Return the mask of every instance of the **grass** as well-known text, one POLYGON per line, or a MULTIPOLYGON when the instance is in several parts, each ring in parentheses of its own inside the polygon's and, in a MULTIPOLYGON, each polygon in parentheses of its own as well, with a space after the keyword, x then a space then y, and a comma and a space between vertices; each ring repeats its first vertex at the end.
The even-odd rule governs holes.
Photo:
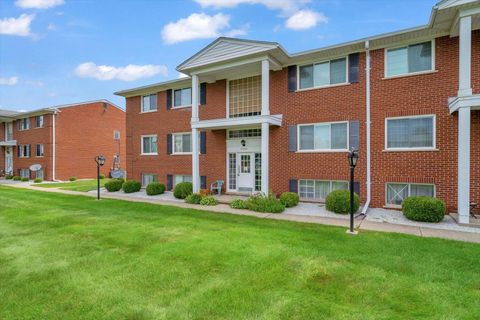
MULTIPOLYGON (((64 190, 86 192, 97 189, 97 182, 96 178, 91 180, 79 180, 71 182, 50 183, 34 184, 33 186, 37 187, 46 188, 56 188, 64 190)), ((107 179, 101 179, 100 182, 101 188, 109 180, 107 179)))
POLYGON ((0 186, 0 319, 301 319, 478 319, 480 314, 480 246, 475 244, 389 233, 363 232, 357 237, 345 235, 345 228, 340 228, 213 213, 180 208, 114 200, 97 201, 89 197, 55 194, 0 186))

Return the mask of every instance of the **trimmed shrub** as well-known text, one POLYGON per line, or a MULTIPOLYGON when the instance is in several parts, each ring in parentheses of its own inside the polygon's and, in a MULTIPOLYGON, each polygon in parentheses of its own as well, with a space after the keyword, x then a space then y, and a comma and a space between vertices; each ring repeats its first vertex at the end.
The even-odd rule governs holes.
POLYGON ((115 192, 121 190, 124 182, 123 179, 112 179, 108 181, 104 185, 108 192, 115 192))
POLYGON ((279 201, 279 200, 272 196, 267 196, 260 194, 256 195, 252 195, 244 202, 246 209, 258 212, 277 213, 282 213, 285 209, 285 205, 279 201))
POLYGON ((40 178, 35 178, 33 182, 36 183, 40 183, 44 181, 40 178))
POLYGON ((173 192, 175 198, 182 199, 184 199, 189 195, 193 193, 193 187, 192 183, 188 182, 181 182, 176 185, 173 192))
POLYGON ((126 193, 132 193, 140 191, 141 187, 141 183, 135 180, 128 180, 124 182, 122 186, 122 190, 126 193))
POLYGON ((230 207, 236 209, 246 209, 245 201, 241 199, 235 199, 230 203, 230 207))
POLYGON ((147 185, 146 190, 147 195, 151 196, 156 195, 163 194, 165 190, 165 185, 158 182, 152 182, 147 185))
POLYGON ((442 221, 445 215, 446 211, 446 207, 445 203, 441 200, 436 198, 425 196, 413 196, 405 199, 402 204, 402 211, 405 217, 410 220, 426 222, 438 222, 442 221))
POLYGON ((72 182, 77 180, 77 178, 75 177, 70 177, 69 180, 70 181, 72 182))
POLYGON ((9 180, 13 179, 13 175, 7 175, 6 174, 5 179, 9 180))
POLYGON ((218 204, 217 198, 216 200, 213 196, 205 196, 207 197, 203 197, 200 202, 200 205, 213 206, 218 204))
POLYGON ((99 177, 101 179, 105 179, 105 175, 104 174, 100 174, 99 177))
POLYGON ((280 199, 280 200, 287 208, 296 206, 299 202, 299 196, 297 193, 289 192, 285 192, 281 194, 280 199))
POLYGON ((15 181, 20 181, 21 179, 21 177, 19 176, 14 176, 11 178, 15 181))
MULTIPOLYGON (((350 190, 336 190, 329 193, 326 198, 325 204, 327 210, 335 213, 342 214, 348 214, 350 211, 350 190)), ((353 207, 354 213, 358 211, 360 203, 360 198, 355 192, 354 197, 354 209, 353 207)))
POLYGON ((24 182, 28 182, 29 180, 30 179, 25 177, 20 179, 22 180, 20 181, 24 182))
POLYGON ((196 193, 188 195, 185 199, 185 202, 191 204, 200 204, 200 203, 202 199, 203 198, 201 194, 197 193, 196 193))

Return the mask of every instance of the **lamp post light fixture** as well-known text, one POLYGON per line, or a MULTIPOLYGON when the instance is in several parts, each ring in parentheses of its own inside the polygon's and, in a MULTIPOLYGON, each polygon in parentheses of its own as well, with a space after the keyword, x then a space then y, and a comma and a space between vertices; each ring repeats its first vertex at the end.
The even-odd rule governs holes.
POLYGON ((348 231, 347 229, 347 233, 354 235, 358 234, 356 233, 358 232, 354 230, 354 173, 355 167, 359 157, 358 150, 352 149, 351 149, 348 154, 348 158, 350 169, 350 183, 349 187, 350 193, 350 227, 348 231))
POLYGON ((104 165, 105 163, 105 157, 102 155, 100 155, 94 158, 94 159, 97 165, 97 200, 100 200, 100 167, 104 165))

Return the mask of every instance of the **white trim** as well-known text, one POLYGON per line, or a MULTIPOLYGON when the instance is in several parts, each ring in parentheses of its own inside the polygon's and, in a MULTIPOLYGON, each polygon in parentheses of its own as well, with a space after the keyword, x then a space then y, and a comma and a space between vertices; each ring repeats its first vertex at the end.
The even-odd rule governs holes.
POLYGON ((44 144, 35 144, 35 157, 38 158, 43 158, 44 156, 44 144), (40 145, 41 147, 42 155, 40 156, 37 155, 37 146, 40 145))
MULTIPOLYGON (((431 73, 436 71, 435 54, 436 50, 435 49, 435 39, 424 41, 419 42, 409 41, 404 44, 386 48, 384 48, 384 77, 381 79, 385 79, 396 78, 401 77, 409 75, 418 75, 431 73), (389 76, 387 68, 388 66, 388 51, 401 48, 407 48, 410 46, 425 43, 431 41, 431 68, 428 70, 419 71, 415 72, 406 72, 406 73, 389 76)), ((408 48, 406 53, 408 54, 408 48)), ((408 61, 408 56, 407 57, 407 63, 408 61)))
MULTIPOLYGON (((320 202, 320 203, 324 202, 325 199, 322 200, 313 198, 304 198, 300 197, 300 181, 313 181, 314 183, 314 187, 315 189, 315 182, 329 182, 329 193, 333 191, 332 189, 333 183, 337 182, 340 183, 346 183, 348 187, 349 185, 349 181, 345 180, 338 180, 318 179, 303 179, 299 178, 301 179, 297 179, 297 193, 300 198, 300 200, 305 201, 320 202)), ((314 189, 314 194, 315 194, 315 190, 314 189)))
POLYGON ((414 72, 403 74, 393 76, 385 77, 381 78, 381 80, 386 80, 402 78, 409 77, 424 75, 438 73, 438 70, 425 70, 427 71, 422 71, 414 72))
POLYGON ((141 140, 141 154, 139 155, 158 155, 158 136, 155 134, 151 134, 149 135, 142 135, 140 136, 141 140), (143 139, 146 138, 154 138, 152 137, 157 138, 157 152, 145 153, 144 154, 143 147, 143 139))
POLYGON ((191 123, 192 128, 197 129, 225 129, 230 128, 251 126, 258 125, 263 123, 267 123, 274 126, 281 126, 283 115, 270 115, 266 116, 258 115, 260 116, 242 117, 226 118, 206 120, 200 121, 195 121, 191 123))
POLYGON ((308 88, 300 89, 295 90, 295 92, 300 92, 314 90, 318 90, 332 88, 337 87, 348 86, 352 84, 348 82, 347 83, 343 83, 328 85, 321 86, 308 88))
POLYGON ((158 111, 158 93, 153 93, 151 94, 141 95, 141 108, 140 113, 149 113, 158 111), (157 96, 156 100, 157 104, 156 103, 155 109, 144 110, 144 97, 151 97, 153 95, 157 96))
POLYGON ((310 90, 315 89, 332 87, 337 86, 350 84, 349 81, 349 56, 347 55, 345 56, 339 56, 338 58, 334 58, 327 60, 318 61, 314 61, 310 63, 304 63, 300 65, 297 65, 297 91, 310 90), (329 63, 330 66, 331 62, 331 61, 336 60, 344 59, 345 57, 346 65, 346 81, 341 83, 336 83, 332 84, 331 81, 331 77, 329 80, 330 83, 325 85, 317 86, 313 85, 312 87, 305 88, 301 88, 300 85, 300 68, 306 66, 311 65, 313 66, 317 64, 329 63))
POLYGON ((172 90, 172 105, 171 109, 179 109, 183 108, 192 107, 193 101, 193 90, 191 85, 190 87, 186 87, 170 89, 172 90), (183 105, 175 106, 175 91, 181 90, 179 91, 190 89, 191 93, 191 103, 188 105, 183 105))
POLYGON ((349 137, 350 139, 350 130, 349 121, 337 121, 335 122, 322 122, 302 124, 298 124, 297 127, 297 153, 321 153, 326 152, 324 153, 337 152, 348 152, 349 150, 350 142, 349 137), (344 122, 347 126, 347 148, 345 149, 305 149, 307 150, 300 149, 300 127, 308 126, 323 125, 329 125, 330 131, 329 129, 329 133, 330 147, 331 145, 331 125, 334 124, 343 124, 344 122))
POLYGON ((391 184, 403 184, 407 185, 408 190, 407 194, 407 198, 411 196, 411 185, 416 185, 433 186, 433 197, 436 198, 436 184, 432 183, 418 183, 398 182, 390 182, 386 181, 384 185, 385 199, 385 203, 384 207, 388 208, 401 209, 402 205, 389 204, 388 201, 388 185, 391 184))
POLYGON ((52 180, 55 181, 56 179, 56 118, 57 112, 55 111, 52 115, 52 161, 52 180))
POLYGON ((427 114, 425 115, 399 116, 400 117, 386 117, 384 121, 384 138, 385 136, 384 145, 384 151, 404 151, 408 152, 409 151, 436 151, 436 114, 427 114), (388 120, 409 119, 414 119, 416 118, 433 118, 433 146, 429 147, 414 147, 410 148, 406 147, 396 148, 388 148, 388 120))
MULTIPOLYGON (((192 151, 188 152, 175 152, 175 136, 182 135, 190 135, 191 143, 190 147, 191 151, 193 147, 192 138, 192 133, 191 131, 189 132, 180 132, 172 133, 171 136, 172 142, 171 140, 172 146, 172 151, 171 155, 192 155, 192 151)), ((182 141, 182 150, 183 148, 183 139, 182 141)), ((199 137, 200 139, 200 134, 199 137)))

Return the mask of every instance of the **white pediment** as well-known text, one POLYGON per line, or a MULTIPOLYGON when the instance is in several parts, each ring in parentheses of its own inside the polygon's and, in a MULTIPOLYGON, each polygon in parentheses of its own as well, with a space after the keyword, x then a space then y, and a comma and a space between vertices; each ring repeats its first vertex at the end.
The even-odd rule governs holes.
POLYGON ((194 68, 219 62, 270 51, 279 47, 278 43, 270 42, 234 39, 228 38, 219 38, 190 58, 188 59, 177 67, 178 71, 194 68))
POLYGON ((480 1, 476 0, 444 0, 440 2, 435 6, 440 10, 441 10, 455 7, 467 4, 473 4, 477 3, 480 4, 480 1))

